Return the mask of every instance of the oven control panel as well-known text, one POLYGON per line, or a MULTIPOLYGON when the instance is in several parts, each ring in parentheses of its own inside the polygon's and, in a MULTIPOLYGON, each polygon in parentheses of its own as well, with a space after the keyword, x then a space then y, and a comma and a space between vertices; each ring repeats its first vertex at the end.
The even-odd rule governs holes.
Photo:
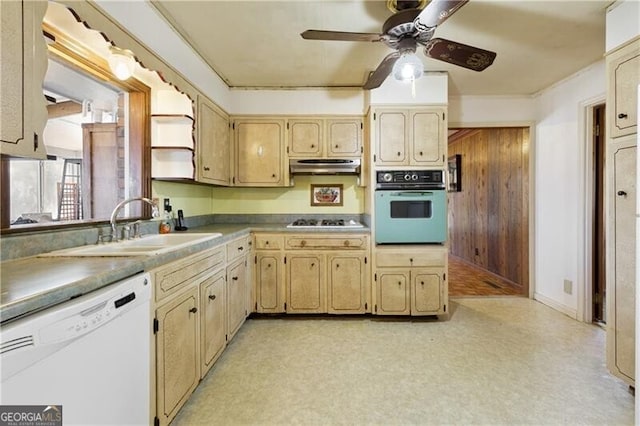
POLYGON ((424 188, 444 188, 444 172, 441 170, 394 170, 392 171, 377 171, 376 178, 376 188, 379 189, 424 188))

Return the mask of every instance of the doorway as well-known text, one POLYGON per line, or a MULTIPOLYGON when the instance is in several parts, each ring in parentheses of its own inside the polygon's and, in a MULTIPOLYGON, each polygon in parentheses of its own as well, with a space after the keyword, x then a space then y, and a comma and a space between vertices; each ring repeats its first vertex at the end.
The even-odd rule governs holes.
POLYGON ((605 238, 605 231, 604 212, 605 208, 604 193, 605 169, 605 142, 606 138, 605 131, 605 104, 600 104, 593 107, 592 113, 593 127, 592 137, 593 185, 593 198, 592 255, 592 319, 593 323, 606 324, 606 307, 605 238))
POLYGON ((461 183, 455 191, 449 191, 449 283, 450 297, 462 296, 529 295, 529 127, 491 127, 481 128, 449 129, 448 150, 450 158, 459 158, 458 178, 461 183))

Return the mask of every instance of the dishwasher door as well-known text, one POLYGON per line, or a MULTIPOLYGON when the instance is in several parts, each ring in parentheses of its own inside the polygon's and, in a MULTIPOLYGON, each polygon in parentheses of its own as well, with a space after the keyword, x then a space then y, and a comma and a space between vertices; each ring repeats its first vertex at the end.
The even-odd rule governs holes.
POLYGON ((77 424, 148 425, 152 423, 150 398, 152 389, 151 362, 152 351, 151 282, 149 274, 141 274, 0 327, 0 362, 1 368, 0 405, 61 405, 63 424, 77 424))

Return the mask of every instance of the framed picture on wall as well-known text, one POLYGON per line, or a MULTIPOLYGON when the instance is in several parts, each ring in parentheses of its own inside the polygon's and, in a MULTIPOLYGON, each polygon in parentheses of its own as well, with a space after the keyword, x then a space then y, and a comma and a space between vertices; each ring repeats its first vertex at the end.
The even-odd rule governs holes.
POLYGON ((462 188, 461 187, 461 155, 459 154, 448 157, 448 165, 449 181, 448 192, 460 192, 462 188))
POLYGON ((311 206, 343 206, 343 184, 337 184, 325 185, 321 184, 310 184, 311 192, 310 190, 311 200, 311 206))

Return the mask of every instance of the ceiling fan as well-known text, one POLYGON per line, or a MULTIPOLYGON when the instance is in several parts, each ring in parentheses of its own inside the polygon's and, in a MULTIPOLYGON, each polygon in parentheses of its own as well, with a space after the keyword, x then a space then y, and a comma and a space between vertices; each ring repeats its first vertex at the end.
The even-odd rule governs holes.
POLYGON ((309 40, 352 41, 382 42, 395 51, 386 56, 364 84, 363 89, 368 90, 379 87, 392 71, 396 79, 413 81, 421 76, 423 71, 422 61, 414 54, 418 45, 424 46, 424 54, 428 57, 476 71, 482 71, 491 65, 496 57, 496 53, 442 38, 432 38, 437 27, 468 2, 468 0, 432 0, 422 9, 418 8, 426 1, 394 0, 396 13, 386 20, 382 28, 382 34, 315 30, 308 30, 301 33, 302 38, 309 40))

